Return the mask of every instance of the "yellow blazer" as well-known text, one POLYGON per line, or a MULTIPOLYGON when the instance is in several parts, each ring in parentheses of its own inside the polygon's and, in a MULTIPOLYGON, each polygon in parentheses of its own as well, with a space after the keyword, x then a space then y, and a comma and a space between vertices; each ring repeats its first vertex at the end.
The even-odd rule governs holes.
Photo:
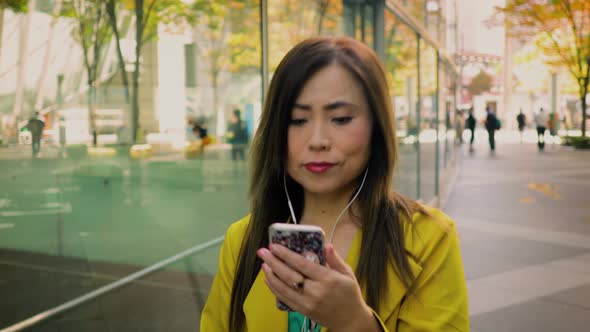
MULTIPOLYGON (((374 312, 384 331, 422 331, 469 331, 467 292, 457 234, 453 221, 439 210, 428 208, 431 217, 416 213, 410 226, 405 228, 405 238, 406 248, 415 257, 410 259, 410 264, 416 278, 413 287, 412 294, 408 294, 393 265, 388 266, 388 291, 382 299, 378 311, 374 312)), ((232 287, 241 244, 246 232, 250 216, 230 225, 221 248, 218 269, 207 301, 201 316, 200 328, 201 332, 214 332, 229 331, 229 316, 232 287)), ((275 297, 264 282, 264 273, 260 271, 243 305, 245 317, 245 331, 288 331, 288 314, 277 309, 275 297)), ((362 239, 360 230, 355 237, 346 258, 346 263, 355 271, 358 263, 362 239)), ((367 297, 363 288, 363 296, 367 297)), ((323 327, 322 332, 328 331, 323 327)))

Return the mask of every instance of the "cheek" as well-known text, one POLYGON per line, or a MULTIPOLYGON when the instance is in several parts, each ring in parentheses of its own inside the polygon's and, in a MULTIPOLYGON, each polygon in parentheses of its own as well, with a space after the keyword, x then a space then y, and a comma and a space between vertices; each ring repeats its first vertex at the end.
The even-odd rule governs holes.
POLYGON ((289 167, 293 166, 292 164, 296 162, 298 156, 301 152, 301 148, 302 146, 300 137, 295 133, 289 129, 287 137, 287 167, 289 167))
POLYGON ((352 127, 350 131, 343 137, 341 146, 343 150, 352 155, 358 155, 367 158, 370 151, 370 144, 372 131, 368 123, 363 124, 358 126, 352 127))

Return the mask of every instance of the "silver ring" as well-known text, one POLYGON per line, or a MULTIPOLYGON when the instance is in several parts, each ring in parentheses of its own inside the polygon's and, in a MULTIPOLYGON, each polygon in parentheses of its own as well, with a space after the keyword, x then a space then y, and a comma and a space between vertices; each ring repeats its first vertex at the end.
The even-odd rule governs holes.
POLYGON ((294 282, 293 284, 293 288, 298 291, 301 292, 303 291, 304 287, 305 278, 304 278, 299 282, 294 282))

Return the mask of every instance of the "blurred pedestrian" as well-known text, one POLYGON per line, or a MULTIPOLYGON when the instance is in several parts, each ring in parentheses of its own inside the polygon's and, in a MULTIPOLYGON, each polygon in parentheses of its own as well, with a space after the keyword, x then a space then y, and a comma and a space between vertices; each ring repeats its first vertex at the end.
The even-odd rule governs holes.
POLYGON ((466 128, 470 130, 470 141, 469 152, 473 152, 474 135, 476 124, 476 119, 474 116, 473 112, 473 108, 472 106, 469 110, 469 114, 466 120, 466 128))
POLYGON ((553 112, 549 114, 548 124, 548 128, 549 132, 552 137, 552 141, 554 141, 554 136, 558 135, 557 134, 559 123, 559 118, 557 112, 553 112))
POLYGON ((31 134, 32 142, 32 154, 33 158, 38 157, 41 147, 40 140, 41 142, 42 132, 46 122, 40 119, 39 112, 35 112, 33 116, 28 121, 27 127, 31 134))
POLYGON ((241 112, 239 109, 235 109, 228 125, 228 131, 226 136, 228 141, 231 145, 231 156, 233 161, 241 160, 244 161, 245 159, 245 153, 244 151, 248 142, 248 137, 246 127, 244 122, 241 118, 241 112))
POLYGON ((213 141, 212 137, 208 134, 208 130, 205 125, 202 121, 196 121, 193 125, 193 132, 196 137, 200 140, 200 143, 198 147, 198 154, 201 158, 202 157, 204 152, 204 148, 212 143, 213 141))
POLYGON ((485 122, 485 126, 488 133, 489 143, 491 152, 494 153, 495 151, 495 131, 500 129, 500 123, 493 111, 492 111, 490 107, 486 107, 486 114, 487 114, 485 122))
POLYGON ((518 129, 520 133, 520 141, 522 144, 523 140, 523 133, 526 123, 526 117, 523 113, 521 108, 520 111, 518 115, 517 116, 518 129))
POLYGON ((541 152, 544 149, 545 145, 545 141, 544 137, 548 122, 547 114, 545 113, 543 108, 540 108, 540 110, 535 116, 535 120, 537 132, 538 147, 541 152))

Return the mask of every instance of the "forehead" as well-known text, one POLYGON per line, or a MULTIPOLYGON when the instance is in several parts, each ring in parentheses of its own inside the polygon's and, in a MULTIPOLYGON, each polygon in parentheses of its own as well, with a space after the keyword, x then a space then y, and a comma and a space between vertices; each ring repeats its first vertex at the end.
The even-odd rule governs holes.
POLYGON ((364 105, 366 104, 366 98, 361 83, 357 81, 351 72, 340 64, 331 64, 317 71, 304 85, 299 95, 296 100, 299 103, 311 103, 332 102, 336 99, 358 103, 364 105))

